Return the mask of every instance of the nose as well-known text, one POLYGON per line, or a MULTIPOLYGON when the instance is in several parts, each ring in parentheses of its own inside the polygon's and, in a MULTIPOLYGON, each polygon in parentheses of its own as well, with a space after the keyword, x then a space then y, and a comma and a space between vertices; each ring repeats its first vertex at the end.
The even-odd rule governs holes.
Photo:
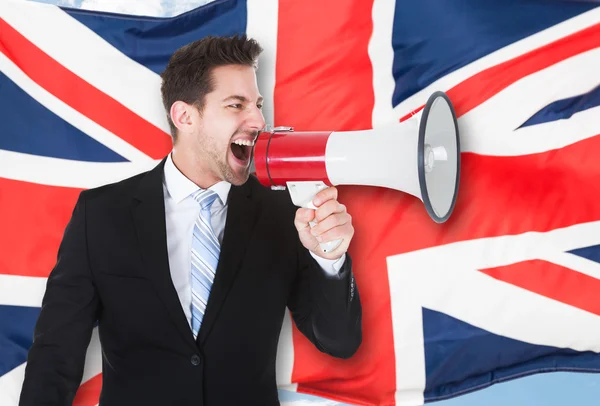
POLYGON ((255 106, 253 106, 247 118, 247 126, 253 130, 258 131, 262 130, 265 126, 265 121, 261 109, 255 106))

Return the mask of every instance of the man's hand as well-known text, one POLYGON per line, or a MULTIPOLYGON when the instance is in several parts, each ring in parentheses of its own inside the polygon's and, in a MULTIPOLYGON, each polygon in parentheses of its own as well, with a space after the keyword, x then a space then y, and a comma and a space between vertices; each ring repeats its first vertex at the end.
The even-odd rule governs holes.
POLYGON ((313 252, 314 254, 326 259, 337 259, 342 257, 347 250, 354 234, 354 229, 352 225, 352 218, 347 212, 345 206, 337 201, 338 192, 335 187, 330 187, 319 192, 315 197, 313 203, 317 210, 303 208, 299 208, 296 213, 295 221, 295 225, 298 231, 300 240, 305 248, 313 252), (319 245, 321 243, 335 240, 342 239, 342 241, 338 248, 330 252, 324 254, 319 245), (311 229, 309 221, 316 221, 317 225, 311 229))

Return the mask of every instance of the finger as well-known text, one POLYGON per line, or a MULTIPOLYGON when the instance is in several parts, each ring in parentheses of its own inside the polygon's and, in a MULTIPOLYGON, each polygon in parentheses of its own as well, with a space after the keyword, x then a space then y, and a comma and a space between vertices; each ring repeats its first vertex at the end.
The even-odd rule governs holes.
POLYGON ((340 239, 348 240, 352 238, 354 233, 354 227, 349 223, 339 226, 335 227, 320 235, 317 239, 318 243, 323 243, 340 239))
POLYGON ((316 226, 311 229, 311 234, 316 237, 321 235, 336 227, 342 226, 348 223, 351 223, 351 217, 348 213, 344 212, 330 215, 322 221, 318 222, 316 226))
POLYGON ((329 200, 321 205, 316 211, 315 216, 317 222, 321 221, 331 215, 335 213, 341 213, 346 211, 346 207, 338 202, 337 200, 329 200))
POLYGON ((310 226, 308 223, 314 219, 315 215, 315 210, 306 208, 299 208, 296 212, 294 223, 297 229, 301 230, 310 226))
POLYGON ((333 186, 332 186, 323 190, 318 193, 317 194, 313 200, 313 203, 317 208, 325 202, 331 200, 337 200, 338 192, 337 188, 333 186))

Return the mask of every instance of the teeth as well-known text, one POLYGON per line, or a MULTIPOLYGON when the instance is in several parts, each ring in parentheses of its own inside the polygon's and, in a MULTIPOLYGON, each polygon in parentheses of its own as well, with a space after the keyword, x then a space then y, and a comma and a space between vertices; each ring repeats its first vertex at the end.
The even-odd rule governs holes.
POLYGON ((254 142, 253 141, 245 140, 235 140, 233 143, 240 145, 249 146, 254 146, 254 142))

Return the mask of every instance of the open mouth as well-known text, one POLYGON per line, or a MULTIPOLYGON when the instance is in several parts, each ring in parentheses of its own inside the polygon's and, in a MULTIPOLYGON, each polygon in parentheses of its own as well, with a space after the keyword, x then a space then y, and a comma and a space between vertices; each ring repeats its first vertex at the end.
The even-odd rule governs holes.
POLYGON ((231 150, 234 157, 241 163, 247 163, 251 155, 252 149, 254 145, 254 141, 244 140, 235 140, 231 145, 231 150))

